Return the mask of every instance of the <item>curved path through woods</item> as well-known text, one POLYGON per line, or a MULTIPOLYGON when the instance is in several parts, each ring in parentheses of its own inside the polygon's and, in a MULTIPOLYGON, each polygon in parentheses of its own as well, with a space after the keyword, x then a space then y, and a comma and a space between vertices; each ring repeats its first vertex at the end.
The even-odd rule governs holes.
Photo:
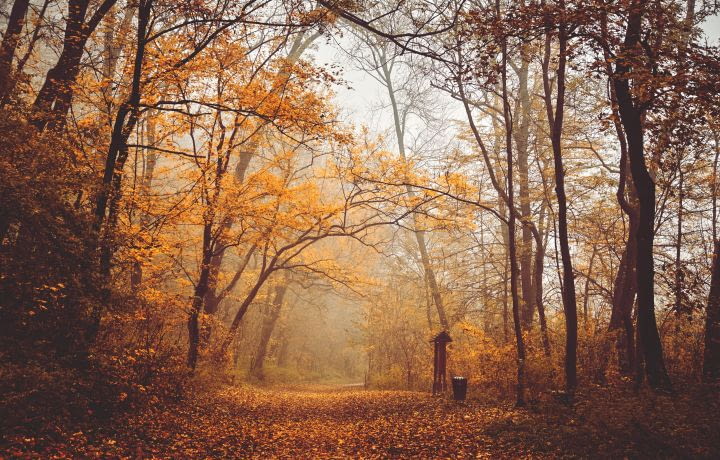
POLYGON ((141 456, 159 456, 176 455, 193 457, 318 458, 363 458, 413 457, 432 458, 452 456, 465 457, 497 457, 499 452, 519 453, 514 436, 501 436, 504 424, 511 423, 514 412, 503 408, 482 407, 472 402, 466 405, 432 397, 427 393, 392 391, 365 391, 354 386, 340 386, 303 389, 266 389, 230 388, 185 408, 181 407, 131 421, 137 426, 131 438, 115 439, 117 444, 143 446, 141 456))
MULTIPOLYGON (((487 404, 474 400, 461 404, 424 393, 393 391, 365 391, 352 386, 289 389, 261 389, 249 387, 227 387, 189 401, 160 405, 133 416, 126 415, 100 426, 72 433, 54 443, 35 444, 34 458, 110 457, 115 458, 416 458, 621 457, 637 458, 696 457, 710 458, 718 451, 716 426, 698 423, 698 409, 668 398, 639 403, 639 399, 621 399, 593 395, 593 403, 579 401, 573 409, 549 402, 530 409, 519 410, 507 405, 487 404), (664 414, 675 426, 647 425, 647 419, 664 420, 664 414), (675 434, 688 427, 700 427, 693 432, 683 431, 681 436, 675 434)), ((16 443, 16 454, 25 449, 16 443)))

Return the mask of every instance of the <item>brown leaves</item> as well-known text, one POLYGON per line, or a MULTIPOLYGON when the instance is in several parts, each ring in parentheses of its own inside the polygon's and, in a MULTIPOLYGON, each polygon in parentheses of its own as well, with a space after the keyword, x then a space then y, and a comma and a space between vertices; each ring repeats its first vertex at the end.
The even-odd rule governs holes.
POLYGON ((110 421, 105 427, 92 426, 82 431, 56 431, 51 439, 28 435, 11 439, 12 448, 1 452, 16 457, 40 456, 46 458, 91 457, 144 458, 511 458, 579 456, 632 457, 665 453, 672 456, 681 452, 708 457, 718 452, 717 442, 708 437, 713 425, 701 423, 706 429, 689 422, 714 413, 711 406, 705 415, 689 401, 658 400, 652 403, 627 394, 606 394, 609 390, 600 388, 588 399, 580 399, 574 408, 560 405, 537 406, 529 410, 520 410, 499 404, 487 404, 472 400, 460 404, 424 393, 393 391, 362 391, 323 387, 290 390, 232 387, 165 406, 156 405, 136 415, 110 421), (674 434, 682 435, 687 441, 674 438, 674 434))

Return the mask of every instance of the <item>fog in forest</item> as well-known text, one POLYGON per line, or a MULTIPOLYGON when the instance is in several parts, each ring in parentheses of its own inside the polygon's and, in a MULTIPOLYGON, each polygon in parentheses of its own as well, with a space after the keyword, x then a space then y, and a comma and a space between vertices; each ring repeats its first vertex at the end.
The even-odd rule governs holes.
POLYGON ((0 6, 0 458, 596 458, 714 458, 720 455, 720 237, 718 233, 720 134, 720 4, 707 0, 495 0, 265 0, 9 0, 0 6))

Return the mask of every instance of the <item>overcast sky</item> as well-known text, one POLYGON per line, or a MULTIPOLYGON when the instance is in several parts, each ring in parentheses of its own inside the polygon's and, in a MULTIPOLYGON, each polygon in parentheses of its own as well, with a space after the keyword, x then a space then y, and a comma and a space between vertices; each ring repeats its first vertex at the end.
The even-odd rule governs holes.
MULTIPOLYGON (((343 66, 343 78, 350 88, 339 86, 335 88, 336 94, 335 102, 343 114, 346 120, 358 126, 366 125, 374 132, 384 131, 392 126, 392 115, 388 106, 387 92, 382 86, 365 72, 358 69, 348 54, 352 52, 350 39, 346 38, 333 38, 329 43, 325 40, 319 41, 314 52, 318 63, 328 65, 334 64, 343 66)), ((713 16, 705 23, 703 27, 711 43, 720 44, 720 16, 713 16)), ((463 114, 458 110, 458 117, 463 114)))

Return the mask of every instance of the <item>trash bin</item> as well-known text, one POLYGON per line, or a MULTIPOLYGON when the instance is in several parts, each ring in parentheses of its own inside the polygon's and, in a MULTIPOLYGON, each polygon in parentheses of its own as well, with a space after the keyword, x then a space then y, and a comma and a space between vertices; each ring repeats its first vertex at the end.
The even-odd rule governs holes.
POLYGON ((467 382, 468 384, 467 378, 460 376, 456 376, 452 378, 453 395, 454 400, 459 401, 465 400, 467 392, 467 382))

